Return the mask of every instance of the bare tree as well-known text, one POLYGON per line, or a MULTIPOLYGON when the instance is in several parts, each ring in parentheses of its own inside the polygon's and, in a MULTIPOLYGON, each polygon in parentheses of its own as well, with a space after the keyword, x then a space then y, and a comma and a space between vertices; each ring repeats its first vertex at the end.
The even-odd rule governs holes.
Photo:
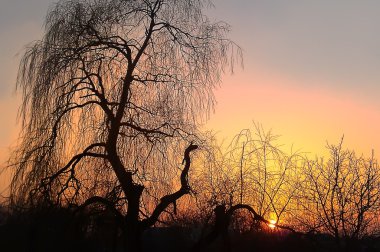
POLYGON ((286 154, 277 143, 278 137, 272 134, 271 131, 265 131, 260 124, 254 124, 254 130, 244 129, 232 139, 231 143, 224 150, 220 150, 224 147, 214 147, 214 162, 208 162, 210 166, 207 173, 203 178, 206 181, 202 181, 207 200, 212 200, 214 205, 223 204, 231 206, 238 204, 245 204, 251 206, 259 215, 277 222, 281 221, 287 214, 298 193, 299 172, 303 159, 301 155, 297 153, 286 154))
POLYGON ((290 225, 289 214, 292 209, 298 195, 299 171, 303 160, 302 156, 296 153, 286 154, 277 143, 277 137, 270 132, 264 131, 261 125, 254 123, 254 129, 244 129, 232 139, 231 143, 226 146, 221 146, 214 142, 210 144, 208 155, 202 158, 204 163, 200 166, 205 167, 202 172, 197 178, 192 180, 196 192, 200 192, 196 198, 198 206, 205 217, 202 219, 205 223, 198 242, 195 247, 196 251, 204 248, 219 237, 223 240, 223 249, 230 251, 228 230, 235 232, 245 232, 253 229, 257 231, 269 230, 271 225, 276 221, 274 227, 296 232, 290 225))
POLYGON ((262 126, 258 124, 254 124, 254 130, 243 130, 240 134, 235 137, 229 148, 229 153, 228 164, 234 166, 239 166, 240 174, 240 204, 247 204, 251 206, 256 210, 258 214, 274 221, 278 222, 287 212, 291 203, 297 195, 299 170, 299 166, 302 159, 301 155, 292 151, 289 153, 284 152, 278 143, 278 136, 274 135, 271 131, 265 131, 262 126))
POLYGON ((362 157, 357 157, 354 152, 342 149, 343 140, 337 145, 327 145, 330 155, 327 161, 321 159, 311 160, 307 160, 304 169, 305 176, 303 182, 302 194, 300 196, 299 209, 295 216, 306 229, 328 233, 334 236, 338 245, 342 246, 348 242, 357 240, 366 235, 370 235, 374 230, 374 226, 379 208, 379 183, 380 175, 377 163, 373 156, 369 160, 362 157))
POLYGON ((198 147, 189 142, 199 140, 197 126, 206 119, 214 104, 213 89, 218 83, 226 65, 233 66, 235 57, 240 58, 240 49, 225 37, 229 27, 224 23, 211 23, 202 12, 208 2, 200 0, 90 0, 68 1, 60 0, 47 15, 45 37, 28 48, 20 64, 17 87, 23 91, 23 103, 21 111, 23 123, 22 141, 11 159, 15 172, 11 188, 13 203, 73 205, 82 204, 86 206, 97 203, 116 209, 125 217, 124 229, 128 251, 136 251, 142 230, 156 223, 161 214, 171 205, 175 207, 177 199, 190 192, 187 176, 190 166, 190 152, 198 147), (182 169, 178 169, 180 151, 186 147, 182 169), (180 182, 171 183, 176 176, 180 176, 180 182))

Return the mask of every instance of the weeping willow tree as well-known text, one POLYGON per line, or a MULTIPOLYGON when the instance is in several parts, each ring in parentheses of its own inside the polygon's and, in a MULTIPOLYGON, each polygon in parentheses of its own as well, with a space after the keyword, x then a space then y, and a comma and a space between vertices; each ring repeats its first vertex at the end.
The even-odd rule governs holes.
POLYGON ((23 93, 21 112, 23 124, 20 144, 11 157, 14 174, 11 189, 13 203, 28 205, 45 204, 86 206, 97 203, 103 204, 116 209, 124 219, 128 247, 135 251, 141 231, 157 222, 163 211, 173 207, 178 199, 191 191, 187 179, 190 166, 190 152, 198 147, 191 142, 200 141, 199 124, 205 122, 215 102, 213 92, 226 66, 232 67, 235 58, 240 58, 239 48, 226 37, 229 26, 221 22, 212 24, 202 11, 211 3, 200 0, 61 0, 53 6, 47 16, 44 37, 27 49, 20 63, 17 86, 23 93))

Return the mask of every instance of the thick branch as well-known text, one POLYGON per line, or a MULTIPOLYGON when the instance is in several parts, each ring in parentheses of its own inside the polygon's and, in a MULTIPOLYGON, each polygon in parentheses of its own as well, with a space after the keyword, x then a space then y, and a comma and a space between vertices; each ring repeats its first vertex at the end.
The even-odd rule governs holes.
POLYGON ((188 174, 190 167, 191 161, 190 156, 190 152, 198 148, 198 146, 196 145, 190 144, 186 149, 184 154, 184 158, 183 162, 185 166, 181 173, 180 179, 181 183, 181 186, 179 190, 171 194, 162 197, 159 204, 157 205, 152 214, 150 217, 142 221, 142 227, 143 229, 151 226, 155 224, 157 221, 161 213, 171 204, 175 204, 177 200, 186 194, 190 193, 190 187, 187 180, 188 174))
POLYGON ((168 125, 168 123, 164 123, 164 124, 156 128, 150 129, 144 128, 139 126, 132 123, 127 122, 123 123, 125 122, 121 123, 121 126, 126 126, 131 128, 141 133, 146 136, 152 134, 157 134, 169 137, 173 137, 174 134, 172 133, 168 133, 161 130, 160 129, 168 125))

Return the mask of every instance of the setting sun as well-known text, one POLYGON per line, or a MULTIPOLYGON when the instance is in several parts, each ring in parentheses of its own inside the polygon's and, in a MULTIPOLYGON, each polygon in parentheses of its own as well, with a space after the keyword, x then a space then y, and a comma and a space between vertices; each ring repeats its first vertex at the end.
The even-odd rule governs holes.
POLYGON ((269 224, 267 225, 272 229, 274 229, 276 226, 276 220, 272 219, 268 221, 271 223, 269 224))

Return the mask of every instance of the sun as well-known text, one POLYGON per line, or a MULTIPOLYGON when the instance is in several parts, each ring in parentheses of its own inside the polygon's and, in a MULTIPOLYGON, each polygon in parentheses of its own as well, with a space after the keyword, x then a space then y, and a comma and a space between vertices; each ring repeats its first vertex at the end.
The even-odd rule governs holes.
POLYGON ((276 226, 277 221, 273 219, 269 220, 270 223, 267 225, 272 229, 274 229, 276 226))

